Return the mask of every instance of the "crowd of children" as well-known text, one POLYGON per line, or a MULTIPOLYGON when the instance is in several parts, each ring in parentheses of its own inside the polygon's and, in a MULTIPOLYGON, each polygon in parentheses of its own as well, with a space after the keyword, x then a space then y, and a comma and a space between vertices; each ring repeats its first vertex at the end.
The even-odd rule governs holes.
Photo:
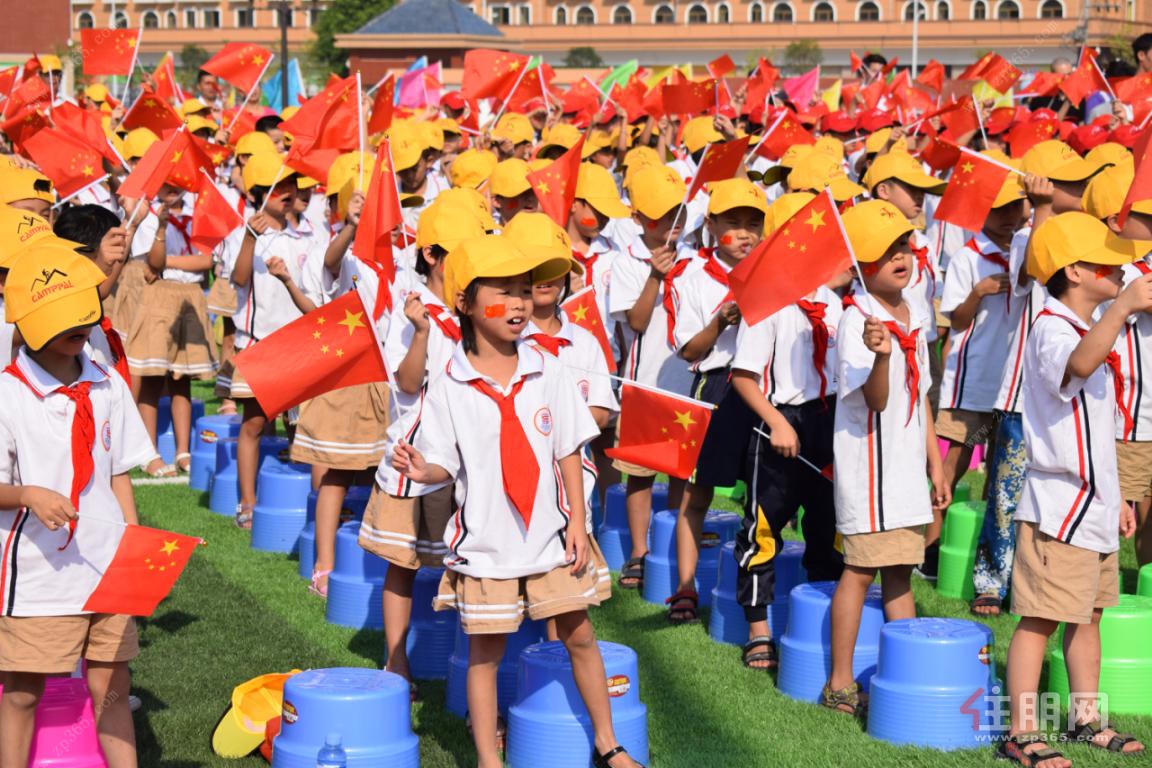
MULTIPOLYGON (((1152 563, 1152 439, 1144 361, 1152 352, 1152 196, 1141 200, 1133 152, 1143 130, 1128 104, 1080 127, 1060 111, 980 105, 979 129, 955 135, 937 118, 912 123, 892 108, 745 105, 744 88, 710 116, 633 114, 608 99, 590 107, 531 100, 477 130, 463 126, 472 105, 453 97, 422 111, 398 112, 388 130, 391 184, 404 210, 391 235, 395 264, 383 269, 358 248, 357 232, 380 214, 366 206, 373 165, 369 151, 337 152, 320 181, 295 170, 281 116, 249 103, 250 129, 233 139, 215 75, 200 72, 196 97, 177 105, 189 133, 232 152, 211 178, 242 222, 209 252, 194 245, 196 195, 169 180, 151 200, 119 194, 124 175, 162 138, 146 127, 123 130, 106 89, 90 85, 80 104, 98 114, 125 165, 70 200, 58 201, 50 178, 20 153, 0 157, 0 366, 6 405, 0 412, 0 768, 26 765, 35 711, 47 675, 71 673, 82 657, 98 710, 96 727, 110 767, 136 765, 126 666, 138 651, 131 617, 60 613, 72 574, 101 533, 85 517, 136 522, 129 471, 167 478, 189 472, 193 380, 214 380, 223 413, 239 412, 237 527, 251 528, 261 441, 282 415, 292 445, 284 458, 311 465, 317 494, 315 568, 308 591, 325 599, 343 498, 351 485, 371 485, 359 545, 388 562, 383 602, 388 670, 411 679, 405 650, 417 569, 444 566, 434 608, 457 611, 470 643, 466 696, 479 766, 501 766, 496 677, 506 638, 526 618, 548 620, 548 635, 567 646, 577 687, 593 721, 595 766, 636 767, 613 733, 604 669, 588 612, 612 595, 612 577, 591 525, 591 510, 623 475, 632 545, 615 585, 641 589, 657 471, 607 454, 628 428, 618 398, 621 381, 705 402, 713 409, 691 476, 669 478, 668 507, 676 511, 677 586, 668 601, 667 619, 678 625, 699 620, 695 576, 705 516, 716 488, 746 483, 743 524, 736 538, 737 595, 750 627, 741 662, 754 671, 779 664, 768 618, 784 531, 802 507, 807 578, 838 582, 831 608, 831 669, 820 699, 825 707, 859 716, 868 706, 851 665, 867 590, 879 574, 886 619, 915 618, 912 575, 934 579, 943 517, 977 447, 986 446, 987 506, 974 573, 973 615, 997 615, 1008 606, 1021 618, 1007 655, 1012 730, 996 749, 1019 765, 1060 768, 1071 764, 1040 735, 1033 702, 1048 638, 1062 621, 1071 691, 1099 689, 1101 611, 1117 603, 1119 538, 1135 536, 1138 563, 1152 563), (352 289, 372 313, 389 379, 325 392, 282 414, 265 413, 235 356, 352 289), (853 253, 852 266, 759 322, 746 321, 731 276, 820 196, 838 203, 838 225, 853 253), (1010 170, 976 232, 935 217, 952 171, 928 159, 946 139, 1010 170), (749 151, 736 172, 688 193, 711 149, 750 135, 750 150, 789 118, 807 125, 812 137, 774 154, 749 151), (555 217, 535 174, 582 145, 571 209, 555 217), (156 450, 159 403, 169 396, 176 459, 167 465, 156 450), (1020 145, 1027 124, 1055 124, 1056 137, 1020 145), (590 289, 593 322, 561 305, 590 289)), ((1085 702, 1068 737, 1128 755, 1145 747, 1101 722, 1094 700, 1085 702)), ((59 95, 59 61, 44 55, 39 67, 59 95)), ((888 62, 873 54, 861 66, 876 81, 888 62)), ((1146 65, 1152 34, 1132 46, 1146 65)))

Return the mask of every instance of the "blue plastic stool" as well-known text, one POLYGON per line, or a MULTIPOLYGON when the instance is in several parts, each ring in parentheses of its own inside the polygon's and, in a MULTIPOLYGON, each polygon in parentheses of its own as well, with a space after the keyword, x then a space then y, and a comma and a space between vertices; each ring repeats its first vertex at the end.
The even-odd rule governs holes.
MULTIPOLYGON (((166 396, 159 399, 157 414, 157 449, 164 464, 171 464, 175 463, 176 450, 171 411, 171 398, 166 396)), ((205 412, 204 402, 199 399, 192 399, 190 429, 196 425, 205 412)))
MULTIPOLYGON (((299 561, 299 573, 302 578, 310 580, 314 569, 315 557, 315 516, 316 492, 312 490, 308 496, 306 511, 306 524, 300 535, 298 551, 299 561)), ((371 489, 366 486, 351 486, 348 490, 341 512, 340 524, 355 520, 362 520, 371 489)))
MULTIPOLYGON (((814 582, 799 585, 791 591, 788 628, 778 642, 780 657, 777 687, 780 692, 798 700, 818 702, 831 669, 830 630, 830 603, 838 582, 814 582)), ((876 585, 869 588, 862 615, 853 661, 854 678, 866 691, 877 664, 880 632, 884 619, 880 587, 876 585)))
POLYGON ((920 618, 889 622, 881 629, 878 665, 871 681, 868 714, 868 733, 875 738, 898 744, 908 744, 943 750, 987 747, 991 737, 1001 733, 998 701, 994 698, 1001 692, 992 658, 993 632, 985 625, 961 619, 920 618))
POLYGON ((604 516, 603 510, 600 503, 599 492, 599 488, 594 488, 591 494, 590 504, 586 512, 589 515, 592 522, 592 529, 594 532, 599 530, 603 522, 604 516))
POLYGON ((777 554, 775 562, 776 576, 773 601, 768 608, 768 617, 771 634, 775 638, 783 637, 787 629, 790 610, 790 595, 793 589, 800 584, 807 582, 807 573, 803 565, 803 558, 806 547, 804 542, 794 541, 786 541, 781 551, 777 554))
MULTIPOLYGON (((529 646, 543 641, 545 637, 545 622, 525 618, 516 633, 507 636, 505 651, 498 669, 498 706, 501 712, 506 714, 512 703, 516 700, 518 688, 518 663, 521 652, 529 646)), ((449 662, 446 702, 448 710, 462 719, 467 713, 466 679, 470 645, 468 637, 458 625, 453 653, 449 662)))
POLYGON ((414 679, 447 679, 458 622, 458 613, 454 610, 434 611, 432 605, 445 568, 421 567, 417 573, 413 590, 412 609, 407 644, 410 671, 414 679))
POLYGON ((285 681, 282 727, 274 742, 272 768, 315 768, 318 753, 328 733, 340 733, 349 768, 419 768, 419 741, 411 728, 409 683, 401 677, 388 672, 363 668, 336 668, 304 671, 285 681))
POLYGON ((307 500, 311 489, 311 466, 306 464, 266 461, 259 470, 257 502, 253 512, 250 546, 255 550, 272 552, 291 553, 296 552, 300 534, 305 524, 307 500))
MULTIPOLYGON (((606 495, 604 519, 597 531, 597 540, 611 571, 619 571, 632 554, 632 538, 628 524, 626 506, 626 485, 616 484, 608 488, 606 495)), ((652 510, 664 510, 667 506, 667 484, 655 483, 652 490, 652 510)))
POLYGON ((290 447, 290 441, 284 437, 276 437, 266 436, 260 438, 258 467, 262 468, 269 460, 273 461, 280 462, 279 454, 290 447))
MULTIPOLYGON (((712 638, 719 642, 742 645, 748 640, 748 626, 743 608, 738 603, 736 581, 739 567, 734 556, 734 541, 723 545, 719 560, 719 576, 717 584, 712 593, 712 608, 710 613, 709 632, 712 638)), ((772 637, 780 639, 786 630, 788 614, 788 595, 792 588, 806 580, 806 573, 803 568, 802 559, 805 547, 802 542, 788 541, 776 558, 776 577, 773 602, 768 606, 768 619, 772 637)))
POLYGON ((335 551, 335 568, 329 577, 326 607, 326 618, 329 623, 356 628, 368 628, 381 629, 383 625, 382 600, 384 578, 388 565, 387 561, 362 549, 358 543, 360 521, 352 521, 341 525, 337 532, 335 551))
POLYGON ((237 438, 242 418, 238 415, 208 415, 196 420, 192 438, 191 460, 189 485, 193 490, 208 491, 216 468, 216 446, 219 440, 225 438, 237 438))
MULTIPOLYGON (((663 605, 667 599, 676 592, 679 580, 677 565, 675 532, 677 512, 669 510, 656 513, 652 519, 649 538, 650 549, 645 561, 645 574, 642 594, 646 601, 663 605)), ((699 594, 699 606, 703 608, 711 606, 712 590, 716 583, 722 545, 734 539, 740 524, 740 517, 733 513, 710 509, 705 518, 696 573, 696 588, 699 594)))
MULTIPOLYGON (((574 682, 568 653, 561 642, 535 644, 521 653, 519 671, 519 692, 516 702, 509 708, 506 758, 509 768, 588 768, 591 762, 593 735, 591 722, 574 682)), ((640 701, 637 655, 627 646, 601 641, 599 645, 606 671, 614 729, 619 742, 635 760, 648 764, 649 754, 646 706, 640 701)))
POLYGON ((215 445, 216 454, 215 469, 209 488, 209 507, 211 512, 221 515, 234 516, 239 499, 238 476, 236 463, 238 442, 238 438, 219 438, 215 445))

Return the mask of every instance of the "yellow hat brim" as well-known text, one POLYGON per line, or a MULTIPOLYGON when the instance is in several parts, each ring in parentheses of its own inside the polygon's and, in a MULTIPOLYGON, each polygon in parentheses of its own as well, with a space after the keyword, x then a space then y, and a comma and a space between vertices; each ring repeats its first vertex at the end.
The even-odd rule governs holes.
POLYGON ((98 291, 95 287, 91 289, 81 290, 40 306, 17 321, 16 324, 28 348, 34 352, 42 349, 53 339, 68 331, 97 324, 103 317, 103 310, 98 291))

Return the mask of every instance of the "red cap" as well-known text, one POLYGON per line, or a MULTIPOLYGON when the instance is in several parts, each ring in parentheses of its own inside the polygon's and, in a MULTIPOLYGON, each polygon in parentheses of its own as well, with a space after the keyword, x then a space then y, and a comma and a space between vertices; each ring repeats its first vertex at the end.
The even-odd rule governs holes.
POLYGON ((985 131, 988 135, 998 135, 1008 131, 1015 117, 1015 109, 1010 107, 1001 107, 992 110, 984 125, 985 131))
POLYGON ((1095 126, 1108 127, 1114 119, 1112 114, 1102 114, 1093 119, 1089 124, 1095 126))
POLYGON ((812 105, 803 110, 797 111, 797 118, 802 124, 809 125, 814 125, 818 123, 822 116, 828 113, 828 106, 821 101, 820 103, 812 105))
POLYGON ((1118 127, 1111 132, 1110 140, 1131 149, 1133 148, 1141 132, 1137 125, 1130 124, 1125 124, 1118 127))
POLYGON ((871 133, 894 124, 896 120, 895 116, 892 112, 876 109, 863 112, 859 116, 859 127, 865 131, 871 133))
POLYGON ((858 122, 857 117, 848 113, 845 109, 830 113, 824 116, 821 123, 822 130, 840 133, 850 133, 856 129, 858 122))
POLYGON ((1068 144, 1077 152, 1083 155, 1093 148, 1107 141, 1109 133, 1107 129, 1095 122, 1091 124, 1080 126, 1074 130, 1068 140, 1068 144))
POLYGON ((465 108, 466 104, 463 96, 457 91, 448 91, 442 95, 440 102, 442 107, 454 110, 461 110, 465 108))
POLYGON ((1041 120, 1057 120, 1058 118, 1057 114, 1054 110, 1047 108, 1041 108, 1032 112, 1030 119, 1034 121, 1041 120))

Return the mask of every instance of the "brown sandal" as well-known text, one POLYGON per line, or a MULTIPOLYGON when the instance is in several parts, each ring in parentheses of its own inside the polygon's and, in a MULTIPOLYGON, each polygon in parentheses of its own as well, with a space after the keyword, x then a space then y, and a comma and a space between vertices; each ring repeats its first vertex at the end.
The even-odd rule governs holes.
POLYGON ((1041 732, 1036 731, 1023 733, 1003 739, 995 755, 999 758, 1008 760, 1026 768, 1033 768, 1044 761, 1063 759, 1064 755, 1060 752, 1045 746, 1030 752, 1026 751, 1027 746, 1038 743, 1047 744, 1047 735, 1041 732))
POLYGON ((665 601, 668 606, 668 620, 674 624, 687 624, 699 621, 698 613, 699 597, 696 590, 685 589, 677 592, 665 601))
POLYGON ((1123 734, 1110 726, 1102 728, 1099 719, 1089 723, 1079 724, 1065 734, 1068 740, 1080 743, 1086 743, 1091 747, 1125 755, 1138 755, 1144 753, 1144 749, 1125 751, 1124 747, 1133 743, 1140 743, 1139 739, 1129 734, 1123 734), (1094 738, 1107 730, 1113 730, 1113 735, 1106 744, 1100 745, 1094 738))
POLYGON ((854 681, 851 685, 837 690, 832 690, 828 684, 823 687, 820 702, 824 707, 862 719, 866 715, 867 707, 867 702, 862 696, 859 684, 854 681))

